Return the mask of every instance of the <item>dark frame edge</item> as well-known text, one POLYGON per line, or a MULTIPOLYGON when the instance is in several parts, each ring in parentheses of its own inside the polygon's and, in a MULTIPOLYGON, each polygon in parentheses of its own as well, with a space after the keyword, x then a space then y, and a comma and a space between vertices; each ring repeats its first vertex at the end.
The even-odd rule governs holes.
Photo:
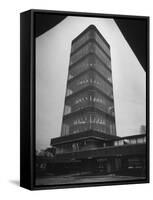
POLYGON ((33 37, 32 39, 33 31, 32 33, 33 27, 32 18, 33 14, 32 10, 30 10, 20 14, 20 186, 31 190, 33 189, 33 173, 32 169, 33 159, 32 141, 33 135, 31 127, 32 127, 32 122, 31 118, 32 110, 32 104, 31 98, 32 98, 31 94, 33 93, 32 84, 32 76, 33 62, 32 64, 33 56, 33 50, 32 43, 33 37))
POLYGON ((69 11, 57 10, 35 9, 30 9, 30 10, 23 12, 23 13, 31 11, 31 12, 35 13, 54 14, 65 15, 69 16, 68 15, 72 16, 76 16, 93 17, 97 17, 112 18, 110 17, 118 19, 121 18, 121 19, 126 18, 131 19, 129 18, 135 19, 133 18, 142 19, 147 19, 150 17, 146 15, 136 15, 120 14, 115 14, 117 13, 112 14, 104 13, 106 14, 102 13, 98 13, 98 12, 96 13, 92 12, 94 13, 87 12, 69 11))
POLYGON ((146 48, 146 52, 147 56, 146 63, 147 68, 146 69, 146 131, 147 137, 146 154, 146 167, 147 165, 146 174, 146 178, 147 178, 146 182, 149 183, 150 183, 150 17, 148 17, 150 16, 146 17, 146 25, 147 23, 146 27, 147 35, 146 42, 147 40, 146 48))

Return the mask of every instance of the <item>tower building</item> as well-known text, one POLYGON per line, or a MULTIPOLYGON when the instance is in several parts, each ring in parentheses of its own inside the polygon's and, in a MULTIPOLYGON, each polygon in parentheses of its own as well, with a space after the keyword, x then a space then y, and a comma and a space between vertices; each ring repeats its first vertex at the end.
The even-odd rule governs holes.
POLYGON ((105 39, 94 25, 90 25, 80 34, 72 41, 68 76, 64 110, 63 117, 62 127, 61 132, 61 137, 55 138, 51 140, 51 145, 56 146, 57 154, 62 153, 69 152, 86 150, 94 148, 103 147, 112 139, 117 138, 116 134, 115 117, 114 105, 113 88, 112 78, 110 46, 105 39))

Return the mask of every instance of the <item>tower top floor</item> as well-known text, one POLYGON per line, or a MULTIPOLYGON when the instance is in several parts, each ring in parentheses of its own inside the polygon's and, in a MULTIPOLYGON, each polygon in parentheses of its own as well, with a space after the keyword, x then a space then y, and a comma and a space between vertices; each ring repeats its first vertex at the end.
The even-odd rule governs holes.
POLYGON ((98 35, 103 42, 104 42, 106 46, 110 49, 110 45, 109 44, 103 36, 99 31, 95 25, 92 24, 90 25, 83 31, 75 38, 72 40, 72 45, 77 42, 85 35, 89 33, 93 33, 94 35, 94 33, 98 35))

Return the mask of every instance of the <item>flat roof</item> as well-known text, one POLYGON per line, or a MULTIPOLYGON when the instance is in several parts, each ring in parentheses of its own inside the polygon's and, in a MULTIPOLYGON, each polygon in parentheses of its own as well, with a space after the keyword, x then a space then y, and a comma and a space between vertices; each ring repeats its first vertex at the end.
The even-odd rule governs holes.
POLYGON ((54 146, 55 145, 63 144, 64 143, 68 143, 80 140, 83 140, 88 138, 97 139, 105 141, 109 141, 114 140, 120 137, 112 135, 110 135, 103 133, 91 130, 89 131, 87 131, 78 133, 65 136, 62 136, 51 139, 51 143, 50 144, 54 146))
POLYGON ((141 138, 146 136, 146 134, 138 134, 136 135, 126 136, 118 138, 117 140, 128 139, 134 139, 141 138))

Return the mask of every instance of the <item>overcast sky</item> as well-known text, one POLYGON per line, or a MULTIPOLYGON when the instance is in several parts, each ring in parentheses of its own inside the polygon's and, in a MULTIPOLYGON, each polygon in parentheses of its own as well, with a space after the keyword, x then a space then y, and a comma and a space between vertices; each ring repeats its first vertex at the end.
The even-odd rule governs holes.
POLYGON ((67 79, 71 46, 71 41, 79 34, 90 25, 94 24, 98 29, 110 45, 111 49, 112 71, 113 87, 115 106, 116 127, 118 136, 125 136, 137 134, 139 133, 140 126, 146 124, 146 82, 146 75, 142 67, 117 26, 113 19, 81 17, 67 17, 67 18, 50 30, 40 36, 36 40, 36 149, 38 150, 43 149, 49 146, 51 138, 60 136, 63 113, 67 79))

